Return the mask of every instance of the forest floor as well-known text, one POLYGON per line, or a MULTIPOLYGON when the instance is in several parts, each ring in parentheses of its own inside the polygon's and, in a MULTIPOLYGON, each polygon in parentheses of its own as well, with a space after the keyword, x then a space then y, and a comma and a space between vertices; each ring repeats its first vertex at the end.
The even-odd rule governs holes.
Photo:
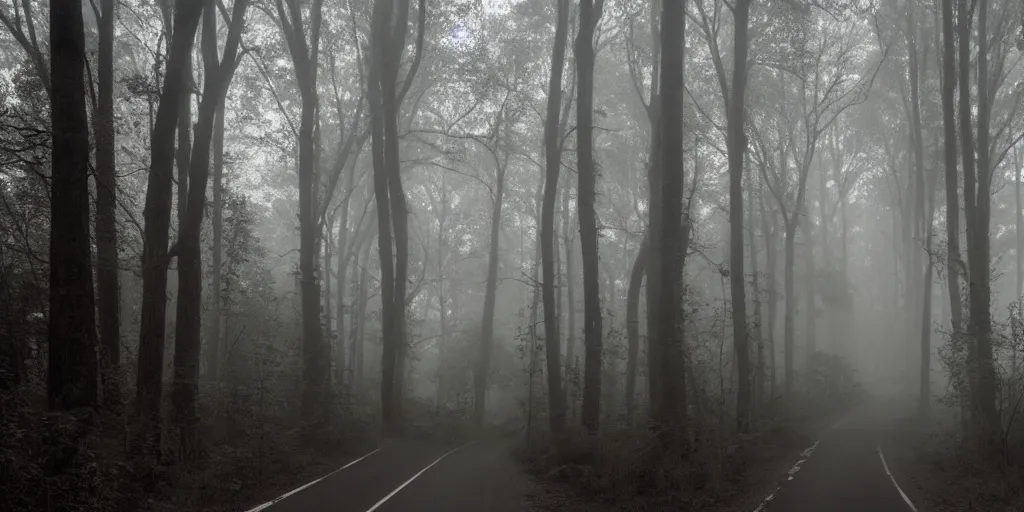
MULTIPOLYGON (((1003 465, 981 460, 967 451, 954 431, 958 431, 954 423, 959 420, 949 411, 939 409, 926 429, 922 428, 915 422, 909 421, 900 429, 899 438, 887 451, 894 476, 903 484, 904 489, 921 511, 937 512, 1020 512, 1024 511, 1024 452, 1015 454, 1009 459, 1018 461, 1016 465, 1003 465)), ((1022 446, 1019 442, 1010 445, 1022 446)))
POLYGON ((705 512, 750 512, 780 483, 805 450, 833 425, 843 408, 811 414, 790 412, 758 425, 753 435, 725 440, 707 439, 690 453, 687 461, 655 468, 640 455, 653 440, 636 438, 639 434, 599 441, 598 454, 589 461, 555 464, 541 456, 520 456, 524 467, 535 477, 537 484, 529 499, 534 511, 551 511, 694 510, 705 512))

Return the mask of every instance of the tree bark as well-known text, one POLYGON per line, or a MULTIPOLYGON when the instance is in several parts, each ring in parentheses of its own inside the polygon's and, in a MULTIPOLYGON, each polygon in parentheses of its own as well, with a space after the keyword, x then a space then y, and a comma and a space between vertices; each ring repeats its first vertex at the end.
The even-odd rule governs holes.
POLYGON ((189 162, 189 185, 185 211, 179 229, 178 246, 178 298, 176 306, 176 329, 172 397, 172 419, 177 429, 181 457, 189 461, 198 457, 201 449, 196 428, 199 421, 197 406, 200 354, 201 347, 202 261, 201 231, 206 205, 206 189, 209 176, 211 143, 216 112, 222 102, 232 75, 248 0, 236 0, 233 9, 233 17, 225 45, 223 62, 219 62, 217 43, 216 14, 214 0, 207 0, 203 15, 202 49, 205 79, 202 99, 195 128, 195 144, 189 162))
POLYGON ((85 43, 81 1, 54 2, 50 8, 51 90, 52 154, 50 253, 47 398, 50 410, 67 410, 98 405, 97 373, 97 339, 93 290, 89 213, 89 132, 85 93, 85 43))
POLYGON ((648 329, 651 346, 658 344, 657 355, 662 387, 654 416, 655 422, 669 428, 665 437, 670 446, 683 442, 680 430, 685 422, 687 404, 681 316, 683 242, 682 203, 683 169, 682 141, 683 137, 683 46, 685 26, 684 0, 664 0, 661 23, 660 128, 659 158, 658 172, 653 183, 651 207, 651 253, 653 257, 649 268, 648 285, 657 301, 648 302, 648 308, 653 310, 653 325, 648 329))
MULTIPOLYGON (((483 310, 481 347, 474 375, 474 424, 478 432, 482 430, 484 422, 488 378, 490 370, 493 347, 495 307, 496 297, 498 266, 500 257, 499 248, 501 220, 505 183, 505 171, 508 160, 506 156, 504 162, 498 162, 496 156, 496 181, 493 199, 486 286, 483 310)), ((495 132, 495 147, 498 147, 498 134, 500 132, 501 114, 499 111, 495 132)))
MULTIPOLYGON (((988 40, 987 23, 989 0, 978 0, 978 44, 977 71, 979 79, 978 87, 977 146, 977 190, 973 205, 975 211, 973 220, 968 222, 968 259, 970 267, 969 293, 970 299, 970 328, 976 344, 979 425, 982 445, 986 450, 995 450, 1002 428, 1000 416, 996 407, 997 377, 993 359, 993 349, 992 345, 990 232, 991 214, 991 181, 992 171, 989 135, 991 110, 990 81, 988 66, 988 40)), ((965 183, 965 193, 970 193, 974 198, 974 185, 965 183)), ((965 171, 965 182, 974 179, 965 171)))
POLYGON ((628 342, 626 372, 626 410, 627 424, 632 425, 635 414, 635 396, 637 365, 639 353, 639 312, 640 294, 648 260, 648 237, 645 233, 634 261, 627 291, 626 319, 627 325, 627 338, 628 342))
MULTIPOLYGON (((561 158, 561 148, 559 138, 560 113, 562 101, 561 89, 568 27, 569 0, 559 0, 557 6, 556 32, 553 45, 544 131, 545 157, 545 182, 541 216, 542 287, 549 411, 549 425, 554 445, 559 447, 565 424, 565 409, 561 375, 561 346, 555 307, 554 226, 554 211, 561 158)), ((572 321, 573 298, 571 292, 566 304, 569 318, 567 354, 571 354, 573 326, 572 321)), ((571 260, 571 246, 565 243, 567 266, 571 260)), ((567 208, 563 207, 563 215, 567 215, 567 208)))
POLYGON ((137 449, 156 453, 160 444, 160 417, 164 355, 166 312, 167 270, 171 256, 168 250, 168 241, 172 204, 175 128, 182 102, 187 100, 187 92, 182 89, 184 77, 188 71, 188 56, 192 51, 195 35, 203 5, 201 0, 179 0, 175 14, 174 27, 163 88, 151 139, 151 160, 144 213, 145 224, 142 263, 143 287, 139 342, 135 415, 141 422, 137 449))
POLYGON ((732 300, 732 317, 734 345, 737 361, 738 382, 736 410, 738 431, 743 434, 749 430, 751 400, 750 355, 746 313, 743 231, 743 191, 742 182, 747 144, 745 132, 745 92, 747 79, 748 23, 750 0, 737 0, 732 8, 734 19, 734 64, 731 95, 727 109, 728 119, 727 136, 728 150, 730 222, 730 288, 732 300))
POLYGON ((593 42, 596 26, 602 15, 603 0, 581 0, 579 9, 580 25, 575 47, 575 58, 577 69, 577 118, 578 196, 577 201, 582 259, 584 294, 584 340, 585 358, 584 387, 580 421, 589 434, 597 434, 600 414, 602 351, 602 320, 601 316, 597 221, 595 205, 596 199, 596 172, 593 151, 593 97, 595 52, 593 42))
POLYGON ((96 275, 96 298, 98 309, 101 363, 100 367, 103 403, 106 408, 116 414, 121 413, 122 405, 120 362, 120 302, 118 244, 116 217, 116 184, 115 139, 113 105, 113 49, 115 6, 114 0, 100 0, 100 6, 102 14, 98 22, 97 107, 93 117, 96 146, 96 275))
POLYGON ((224 141, 225 126, 224 125, 225 101, 220 101, 215 115, 213 136, 212 215, 212 252, 211 307, 209 333, 207 335, 207 373, 209 380, 215 383, 219 382, 221 377, 222 319, 221 319, 223 304, 222 292, 223 238, 223 215, 224 187, 223 183, 224 141))

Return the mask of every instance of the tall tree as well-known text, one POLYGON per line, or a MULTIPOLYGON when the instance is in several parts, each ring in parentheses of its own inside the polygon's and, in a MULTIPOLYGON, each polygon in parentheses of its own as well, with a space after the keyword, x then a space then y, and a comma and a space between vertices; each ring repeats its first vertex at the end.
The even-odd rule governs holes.
POLYGON ((188 57, 192 50, 199 19, 203 8, 202 0, 179 0, 174 16, 174 28, 166 66, 164 83, 151 137, 151 159, 144 214, 145 221, 142 263, 143 291, 139 341, 135 415, 141 421, 137 448, 152 451, 159 447, 166 315, 167 272, 169 261, 176 251, 167 251, 172 204, 175 127, 182 103, 188 94, 182 87, 184 76, 188 69, 188 57))
POLYGON ((577 70, 577 121, 578 193, 577 204, 580 227, 584 292, 584 335, 585 363, 583 400, 580 418, 585 429, 592 434, 597 433, 600 414, 600 400, 602 356, 602 326, 600 296, 597 217, 595 208, 596 196, 596 171, 593 152, 593 99, 595 52, 594 45, 595 30, 602 14, 604 0, 581 0, 579 14, 580 24, 575 47, 575 58, 577 70))
POLYGON ((728 163, 730 179, 729 185, 730 253, 730 279, 732 303, 732 323, 738 376, 737 401, 737 427, 740 432, 746 432, 749 428, 751 400, 751 389, 750 354, 746 313, 744 258, 743 191, 742 182, 747 144, 745 129, 745 94, 747 79, 748 31, 750 0, 737 0, 732 9, 734 20, 734 58, 731 95, 727 103, 728 131, 727 139, 728 163))
POLYGON ((121 411, 120 362, 120 295, 117 228, 116 223, 116 186, 115 141, 113 105, 113 49, 115 6, 114 0, 100 0, 101 13, 98 24, 97 77, 97 104, 93 119, 96 144, 96 261, 97 265, 96 292, 101 350, 101 375, 103 403, 105 407, 116 412, 121 411))
POLYGON ((313 0, 307 12, 298 0, 275 0, 276 12, 291 56, 295 77, 301 100, 301 113, 298 137, 299 218, 300 244, 299 266, 301 289, 303 379, 301 413, 305 422, 315 422, 319 413, 325 413, 325 389, 328 379, 329 362, 325 360, 320 319, 320 284, 317 276, 318 248, 320 221, 318 214, 316 191, 317 169, 315 140, 318 112, 317 74, 323 0, 313 0))
POLYGON ((506 106, 511 94, 505 95, 505 100, 499 109, 488 141, 484 145, 493 158, 495 171, 495 181, 491 196, 492 206, 487 271, 483 309, 481 345, 477 365, 474 372, 474 423, 479 432, 483 427, 488 379, 490 371, 493 348, 495 307, 498 278, 499 248, 502 212, 505 190, 505 180, 509 159, 509 153, 501 154, 500 146, 506 106))
POLYGON ((660 150, 659 165, 652 167, 651 185, 650 254, 647 283, 653 300, 648 301, 649 319, 648 338, 652 348, 656 346, 658 371, 661 388, 656 394, 652 389, 653 420, 657 423, 673 429, 683 426, 686 413, 686 387, 682 332, 682 283, 683 235, 682 214, 683 158, 682 151, 683 129, 683 47, 685 27, 685 0, 662 0, 660 43, 661 50, 659 100, 660 114, 657 146, 660 150))
POLYGON ((93 291, 89 213, 89 133, 85 94, 85 44, 81 1, 69 0, 50 4, 50 52, 53 69, 51 80, 52 99, 51 110, 52 141, 51 216, 49 265, 50 271, 47 396, 50 410, 65 410, 98 405, 97 372, 97 340, 93 291))
MULTIPOLYGON (((978 0, 976 7, 978 12, 977 98, 977 166, 976 173, 964 163, 964 191, 967 214, 967 234, 969 277, 969 329, 975 345, 975 359, 973 371, 976 375, 976 391, 975 395, 979 440, 985 449, 994 449, 1001 429, 1001 421, 996 407, 997 379, 993 358, 991 304, 991 268, 990 245, 991 195, 993 167, 990 154, 991 80, 988 67, 989 45, 987 25, 990 1, 978 0)), ((968 63, 961 62, 961 90, 967 89, 969 82, 964 76, 968 63)), ((969 129, 964 140, 963 153, 968 153, 969 129)), ((969 37, 961 35, 960 44, 967 45, 970 41, 969 37)))
POLYGON ((371 115, 371 152, 373 157, 374 195, 377 204, 379 257, 381 268, 381 291, 383 332, 381 398, 383 427, 388 432, 397 432, 401 425, 402 387, 403 373, 401 369, 406 351, 406 296, 408 265, 408 213, 400 173, 398 119, 399 108, 413 81, 422 53, 425 23, 425 0, 419 0, 418 7, 416 53, 400 91, 397 87, 399 69, 405 48, 409 16, 409 0, 376 0, 373 12, 367 89, 371 115))
MULTIPOLYGON (((560 368, 561 354, 558 319, 556 311, 554 222, 558 180, 561 161, 561 149, 559 137, 560 111, 562 104, 562 79, 568 30, 569 0, 559 0, 557 6, 556 30, 553 45, 544 130, 545 168, 545 182, 542 203, 540 235, 542 258, 542 289, 549 405, 549 425, 553 438, 558 439, 564 431, 565 415, 560 368)), ((566 243, 567 258, 570 249, 566 243)), ((571 302, 567 308, 573 308, 571 302)))
POLYGON ((236 65, 236 61, 248 0, 235 0, 222 59, 218 56, 216 0, 205 0, 201 46, 204 66, 204 86, 195 129, 195 141, 189 161, 189 189, 177 243, 178 253, 178 298, 176 306, 176 327, 172 397, 172 416, 176 427, 182 456, 187 459, 199 456, 199 442, 196 429, 199 420, 197 410, 201 340, 202 286, 203 275, 201 233, 206 207, 206 193, 210 167, 210 153, 216 115, 222 103, 236 65))

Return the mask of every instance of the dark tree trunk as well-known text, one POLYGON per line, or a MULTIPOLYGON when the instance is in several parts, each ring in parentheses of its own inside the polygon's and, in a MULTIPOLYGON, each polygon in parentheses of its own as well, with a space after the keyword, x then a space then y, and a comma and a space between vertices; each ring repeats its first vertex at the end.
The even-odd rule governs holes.
MULTIPOLYGON (((497 161, 495 190, 493 199, 486 286, 483 310, 481 345, 474 376, 474 424, 477 430, 481 431, 484 423, 488 377, 490 370, 493 347, 495 306, 496 298, 498 266, 500 257, 499 249, 501 218, 504 195, 506 158, 504 162, 497 161)), ((496 128, 496 133, 500 130, 501 114, 499 113, 496 128)), ((497 148, 498 141, 496 136, 495 144, 497 148)))
MULTIPOLYGON (((653 310, 654 321, 648 331, 651 346, 657 345, 657 359, 653 363, 660 365, 661 385, 654 415, 655 422, 676 431, 684 425, 687 410, 685 372, 682 332, 682 279, 683 241, 682 206, 683 167, 682 143, 683 137, 683 46, 685 26, 684 0, 664 0, 661 23, 660 121, 659 166, 653 190, 658 189, 658 194, 652 194, 651 211, 651 263, 648 276, 648 286, 656 300, 648 302, 648 308, 653 310)), ((681 433, 670 433, 671 445, 681 441, 681 433)))
POLYGON ((323 356, 328 352, 323 342, 320 312, 321 293, 318 275, 318 258, 321 227, 317 212, 318 99, 317 84, 318 55, 322 13, 322 0, 314 0, 308 10, 309 29, 307 35, 303 11, 298 0, 278 0, 276 4, 277 14, 283 29, 292 61, 301 105, 301 111, 298 138, 298 168, 300 253, 299 260, 302 337, 303 383, 300 408, 302 419, 307 425, 319 422, 329 411, 326 389, 329 378, 329 359, 323 356))
POLYGON ((639 354, 640 335, 639 322, 639 313, 640 295, 648 259, 648 248, 649 244, 647 234, 642 241, 633 264, 627 291, 626 320, 627 324, 627 338, 628 342, 626 372, 626 410, 627 424, 632 425, 635 414, 635 396, 637 365, 639 354))
POLYGON ((777 315, 777 283, 776 279, 777 257, 775 243, 776 229, 774 212, 770 217, 765 205, 764 194, 764 182, 762 181, 758 193, 758 199, 762 230, 764 234, 767 271, 766 276, 768 282, 767 287, 767 310, 766 329, 770 354, 769 365, 770 369, 769 398, 774 399, 776 391, 777 375, 775 336, 775 323, 777 315))
MULTIPOLYGON (((567 409, 570 404, 574 405, 575 400, 570 393, 570 389, 577 384, 574 369, 576 362, 576 297, 576 258, 578 253, 572 232, 573 219, 569 207, 570 185, 563 186, 562 201, 562 232, 565 260, 565 273, 564 277, 566 292, 564 309, 566 317, 566 333, 562 406, 567 409)), ((570 411, 564 411, 566 415, 570 411)))
POLYGON ((207 0, 203 18, 202 48, 205 79, 203 95, 198 114, 195 143, 190 160, 188 196, 177 243, 179 252, 178 265, 179 275, 172 397, 172 417, 179 437, 180 457, 193 460, 201 454, 196 428, 199 420, 197 410, 199 370, 201 344, 202 262, 201 229, 206 205, 206 193, 210 164, 210 153, 215 117, 231 78, 248 0, 236 0, 233 9, 233 18, 225 46, 223 63, 218 61, 216 27, 217 14, 212 0, 207 0))
POLYGON ((100 5, 102 13, 98 22, 99 34, 97 63, 97 108, 93 117, 96 146, 96 253, 97 265, 96 278, 101 362, 100 366, 102 387, 103 403, 106 408, 115 413, 120 413, 122 408, 120 364, 120 311, 118 244, 116 217, 116 185, 115 140, 113 106, 113 49, 115 6, 114 0, 101 0, 100 5))
MULTIPOLYGON (((191 101, 193 89, 193 71, 194 65, 191 52, 188 53, 186 64, 186 71, 182 78, 181 87, 183 97, 179 105, 179 110, 177 122, 177 143, 175 159, 177 170, 177 216, 179 231, 184 218, 188 197, 189 174, 191 147, 191 129, 192 125, 191 114, 191 101)), ((175 4, 175 9, 180 8, 175 4)))
POLYGON ((990 136, 990 121, 992 106, 990 95, 991 80, 988 67, 988 42, 987 23, 989 0, 978 0, 978 44, 977 71, 979 79, 978 88, 977 115, 977 189, 975 197, 974 184, 966 184, 975 179, 965 171, 965 193, 973 196, 974 218, 968 221, 968 259, 969 263, 970 329, 976 344, 977 403, 982 447, 988 450, 995 450, 1002 428, 999 412, 996 407, 997 377, 993 359, 993 339, 991 309, 991 272, 990 239, 992 174, 990 136))
POLYGON ((595 52, 593 42, 596 26, 602 15, 603 0, 580 0, 580 27, 575 46, 575 58, 577 69, 577 118, 578 192, 577 204, 580 227, 584 293, 584 338, 585 360, 584 387, 581 414, 582 426, 591 434, 596 434, 599 425, 600 411, 602 352, 602 325, 600 295, 597 218, 595 206, 596 198, 596 172, 593 151, 593 97, 595 52))
POLYGON ((737 0, 732 10, 734 18, 734 49, 735 53, 731 95, 728 104, 728 149, 730 220, 730 275, 734 345, 737 361, 738 382, 737 399, 737 429, 743 434, 749 429, 751 398, 749 343, 746 319, 746 309, 743 232, 743 191, 742 182, 747 145, 744 124, 747 71, 748 37, 747 32, 750 0, 737 0))
MULTIPOLYGON (((561 352, 558 320, 556 316, 554 250, 554 211, 561 158, 561 148, 559 138, 559 116, 562 102, 561 88, 568 28, 569 0, 558 0, 555 38, 553 45, 544 131, 545 155, 546 161, 544 194, 542 202, 540 237, 542 257, 542 286, 549 410, 549 427, 556 447, 564 431, 565 417, 561 373, 561 352)), ((572 298, 571 294, 566 304, 569 317, 568 349, 566 353, 571 353, 572 333, 572 298)), ((566 243, 566 262, 571 261, 570 246, 566 243)))
POLYGON ((184 78, 189 69, 188 58, 194 44, 195 34, 203 5, 201 0, 179 0, 175 14, 174 27, 163 88, 151 139, 151 161, 144 214, 145 221, 142 263, 143 290, 140 326, 135 414, 141 422, 139 434, 140 448, 152 452, 158 450, 164 355, 166 312, 167 268, 172 255, 168 253, 168 239, 172 207, 175 128, 182 102, 187 101, 187 92, 182 89, 184 78))
POLYGON ((52 140, 51 223, 49 260, 50 264, 47 397, 50 410, 67 410, 98 405, 97 375, 98 371, 96 330, 91 257, 89 201, 89 133, 85 94, 85 43, 81 3, 77 1, 51 3, 50 14, 51 87, 53 91, 51 113, 52 140))
POLYGON ((210 323, 207 339, 207 374, 210 381, 216 383, 220 381, 222 339, 221 334, 222 297, 223 233, 223 200, 224 127, 225 102, 221 101, 218 105, 214 123, 213 141, 212 212, 212 281, 210 323))

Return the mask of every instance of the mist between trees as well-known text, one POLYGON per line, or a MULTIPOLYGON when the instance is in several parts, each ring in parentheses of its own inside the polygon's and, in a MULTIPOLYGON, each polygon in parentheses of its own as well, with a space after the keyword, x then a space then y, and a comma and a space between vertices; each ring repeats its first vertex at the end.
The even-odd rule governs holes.
POLYGON ((918 429, 939 424, 976 458, 1012 468, 1023 460, 1024 226, 1023 6, 1019 1, 591 0, 202 0, 54 2, 7 0, 0 5, 5 37, 0 42, 0 396, 5 510, 101 510, 158 496, 169 503, 233 503, 253 496, 205 494, 203 482, 231 480, 242 488, 288 489, 280 475, 309 469, 388 437, 511 437, 536 471, 602 463, 623 454, 597 447, 611 441, 659 447, 649 464, 671 490, 687 466, 710 479, 732 467, 726 451, 771 440, 780 427, 832 417, 871 395, 913 396, 918 429))

